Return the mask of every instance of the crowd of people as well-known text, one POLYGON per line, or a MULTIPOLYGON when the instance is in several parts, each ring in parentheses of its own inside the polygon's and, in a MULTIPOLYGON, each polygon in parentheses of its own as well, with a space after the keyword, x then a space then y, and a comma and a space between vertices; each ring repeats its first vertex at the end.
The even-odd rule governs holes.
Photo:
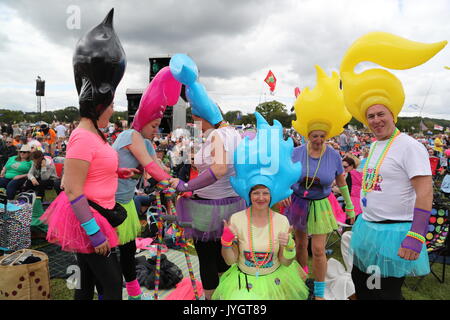
MULTIPOLYGON (((404 45, 408 40, 384 33, 370 33, 357 40, 344 57, 339 75, 334 71, 331 78, 317 65, 317 86, 299 93, 294 105, 297 118, 289 129, 283 129, 277 120, 271 125, 258 113, 254 113, 258 124, 239 129, 225 121, 219 108, 209 97, 204 86, 198 80, 198 69, 194 61, 183 53, 171 57, 170 65, 160 70, 145 90, 132 123, 126 126, 121 122, 110 124, 114 109, 114 94, 126 70, 126 55, 112 26, 113 14, 112 10, 102 23, 88 32, 77 44, 72 62, 79 101, 80 121, 70 124, 2 125, 0 186, 11 201, 23 189, 31 188, 42 198, 49 188, 56 188, 57 195, 40 219, 49 227, 45 238, 66 251, 75 252, 80 270, 80 286, 75 292, 76 300, 92 300, 96 289, 100 300, 122 300, 123 278, 129 300, 145 300, 136 275, 136 240, 141 230, 139 217, 154 200, 145 187, 154 186, 175 203, 178 222, 185 225, 185 236, 192 238, 199 261, 200 275, 205 299, 288 299, 305 300, 311 295, 316 300, 325 300, 327 266, 326 247, 327 235, 339 228, 338 222, 352 224, 351 249, 353 253, 352 279, 358 299, 403 299, 401 290, 405 277, 425 275, 430 271, 424 236, 428 225, 433 199, 433 180, 449 173, 449 136, 440 134, 427 137, 400 132, 395 124, 405 98, 398 80, 385 70, 374 69, 369 80, 365 74, 353 74, 358 61, 365 59, 386 67, 394 67, 384 59, 393 47, 404 45), (193 119, 201 126, 201 136, 191 136, 188 131, 178 127, 170 135, 160 135, 159 128, 166 106, 176 105, 183 84, 192 109, 193 119), (374 290, 367 286, 371 265, 380 267, 381 287, 374 290), (365 132, 344 128, 352 116, 365 125, 365 132), (366 45, 379 47, 379 56, 367 55, 366 45), (310 242, 312 255, 312 271, 308 267, 308 248, 310 242), (306 278, 314 279, 311 289, 306 284, 306 278)), ((402 53, 411 66, 419 65, 441 50, 445 44, 441 43, 408 56, 406 48, 402 53)), ((422 45, 415 42, 408 47, 422 45)))

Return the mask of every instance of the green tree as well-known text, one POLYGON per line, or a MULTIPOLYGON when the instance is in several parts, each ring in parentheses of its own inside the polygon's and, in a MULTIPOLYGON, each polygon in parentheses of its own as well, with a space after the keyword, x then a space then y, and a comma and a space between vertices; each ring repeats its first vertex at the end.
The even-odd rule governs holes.
POLYGON ((259 112, 267 121, 271 114, 273 114, 287 112, 286 107, 285 105, 275 100, 267 102, 265 102, 260 104, 256 107, 256 111, 259 112))

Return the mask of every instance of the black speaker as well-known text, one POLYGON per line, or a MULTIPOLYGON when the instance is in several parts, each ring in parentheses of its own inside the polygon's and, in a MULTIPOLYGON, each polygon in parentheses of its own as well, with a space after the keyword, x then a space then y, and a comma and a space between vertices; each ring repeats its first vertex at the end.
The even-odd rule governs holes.
POLYGON ((132 123, 135 115, 139 106, 140 101, 142 94, 143 93, 127 93, 127 98, 128 102, 127 109, 128 122, 128 126, 131 126, 132 123))
POLYGON ((36 80, 36 96, 44 96, 45 94, 45 80, 36 80))
POLYGON ((167 57, 157 57, 149 58, 150 66, 149 78, 149 82, 151 82, 158 72, 163 68, 169 65, 171 57, 169 56, 167 57))
POLYGON ((173 130, 173 106, 167 106, 162 119, 161 118, 161 123, 159 127, 161 132, 161 133, 168 134, 173 130))

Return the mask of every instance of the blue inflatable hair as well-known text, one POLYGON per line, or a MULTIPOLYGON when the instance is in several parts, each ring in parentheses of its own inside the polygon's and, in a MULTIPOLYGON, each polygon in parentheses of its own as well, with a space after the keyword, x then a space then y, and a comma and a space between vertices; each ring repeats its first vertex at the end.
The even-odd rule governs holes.
POLYGON ((271 196, 271 207, 278 202, 289 197, 293 191, 291 187, 301 177, 302 167, 300 162, 293 163, 292 158, 294 148, 293 139, 283 140, 283 127, 276 119, 271 127, 264 118, 257 112, 255 112, 257 123, 257 133, 255 138, 251 140, 247 136, 242 140, 234 152, 234 164, 236 175, 230 178, 231 185, 238 195, 244 199, 249 207, 251 205, 249 195, 251 188, 257 185, 264 185, 270 190, 271 196))
POLYGON ((186 86, 186 96, 192 108, 192 114, 202 118, 209 122, 213 126, 221 122, 223 119, 222 115, 217 105, 209 97, 204 86, 198 82, 198 69, 196 64, 190 57, 185 54, 175 54, 170 61, 170 69, 174 78, 186 86))

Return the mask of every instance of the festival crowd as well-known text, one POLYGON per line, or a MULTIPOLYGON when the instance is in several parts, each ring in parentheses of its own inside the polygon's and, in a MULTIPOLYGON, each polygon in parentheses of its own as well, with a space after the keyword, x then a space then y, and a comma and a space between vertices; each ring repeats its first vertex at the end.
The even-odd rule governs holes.
POLYGON ((449 181, 450 136, 442 134, 427 136, 402 132, 394 125, 405 101, 401 82, 386 70, 373 69, 368 80, 366 73, 356 74, 353 69, 359 61, 370 61, 385 67, 396 68, 389 56, 401 55, 410 68, 424 63, 444 48, 446 42, 423 44, 382 32, 369 33, 355 41, 343 58, 339 71, 329 76, 318 66, 316 87, 300 92, 294 104, 296 119, 288 130, 275 120, 272 126, 256 111, 256 126, 234 126, 225 121, 219 108, 209 97, 204 86, 199 81, 197 64, 186 54, 175 54, 170 61, 170 65, 161 69, 145 90, 132 123, 125 127, 121 122, 111 124, 115 90, 125 73, 127 57, 112 26, 113 10, 102 23, 84 35, 76 45, 73 61, 75 81, 79 99, 80 120, 75 123, 52 123, 1 125, 1 168, 0 187, 11 201, 19 192, 31 189, 41 198, 53 187, 57 194, 40 219, 48 228, 46 239, 75 254, 81 272, 80 287, 75 290, 75 300, 92 300, 96 289, 100 300, 121 300, 123 281, 129 300, 143 300, 151 298, 143 294, 136 271, 136 240, 142 231, 139 218, 155 202, 154 193, 163 194, 167 207, 171 204, 178 223, 184 226, 184 236, 192 240, 198 259, 204 299, 232 300, 249 299, 288 300, 325 299, 327 267, 326 246, 328 235, 344 225, 352 228, 350 247, 352 251, 351 276, 357 299, 403 299, 401 290, 405 277, 427 275, 430 269, 425 237, 433 204, 433 187, 442 184, 439 192, 449 198, 449 181), (201 132, 201 136, 191 136, 188 130, 177 128, 167 135, 160 134, 159 127, 166 107, 176 105, 183 85, 192 110, 193 119, 201 132), (372 265, 379 268, 381 287, 374 290, 367 285, 372 265), (365 125, 364 132, 345 128, 352 116, 365 125), (377 54, 368 54, 369 48, 377 48, 377 54))

